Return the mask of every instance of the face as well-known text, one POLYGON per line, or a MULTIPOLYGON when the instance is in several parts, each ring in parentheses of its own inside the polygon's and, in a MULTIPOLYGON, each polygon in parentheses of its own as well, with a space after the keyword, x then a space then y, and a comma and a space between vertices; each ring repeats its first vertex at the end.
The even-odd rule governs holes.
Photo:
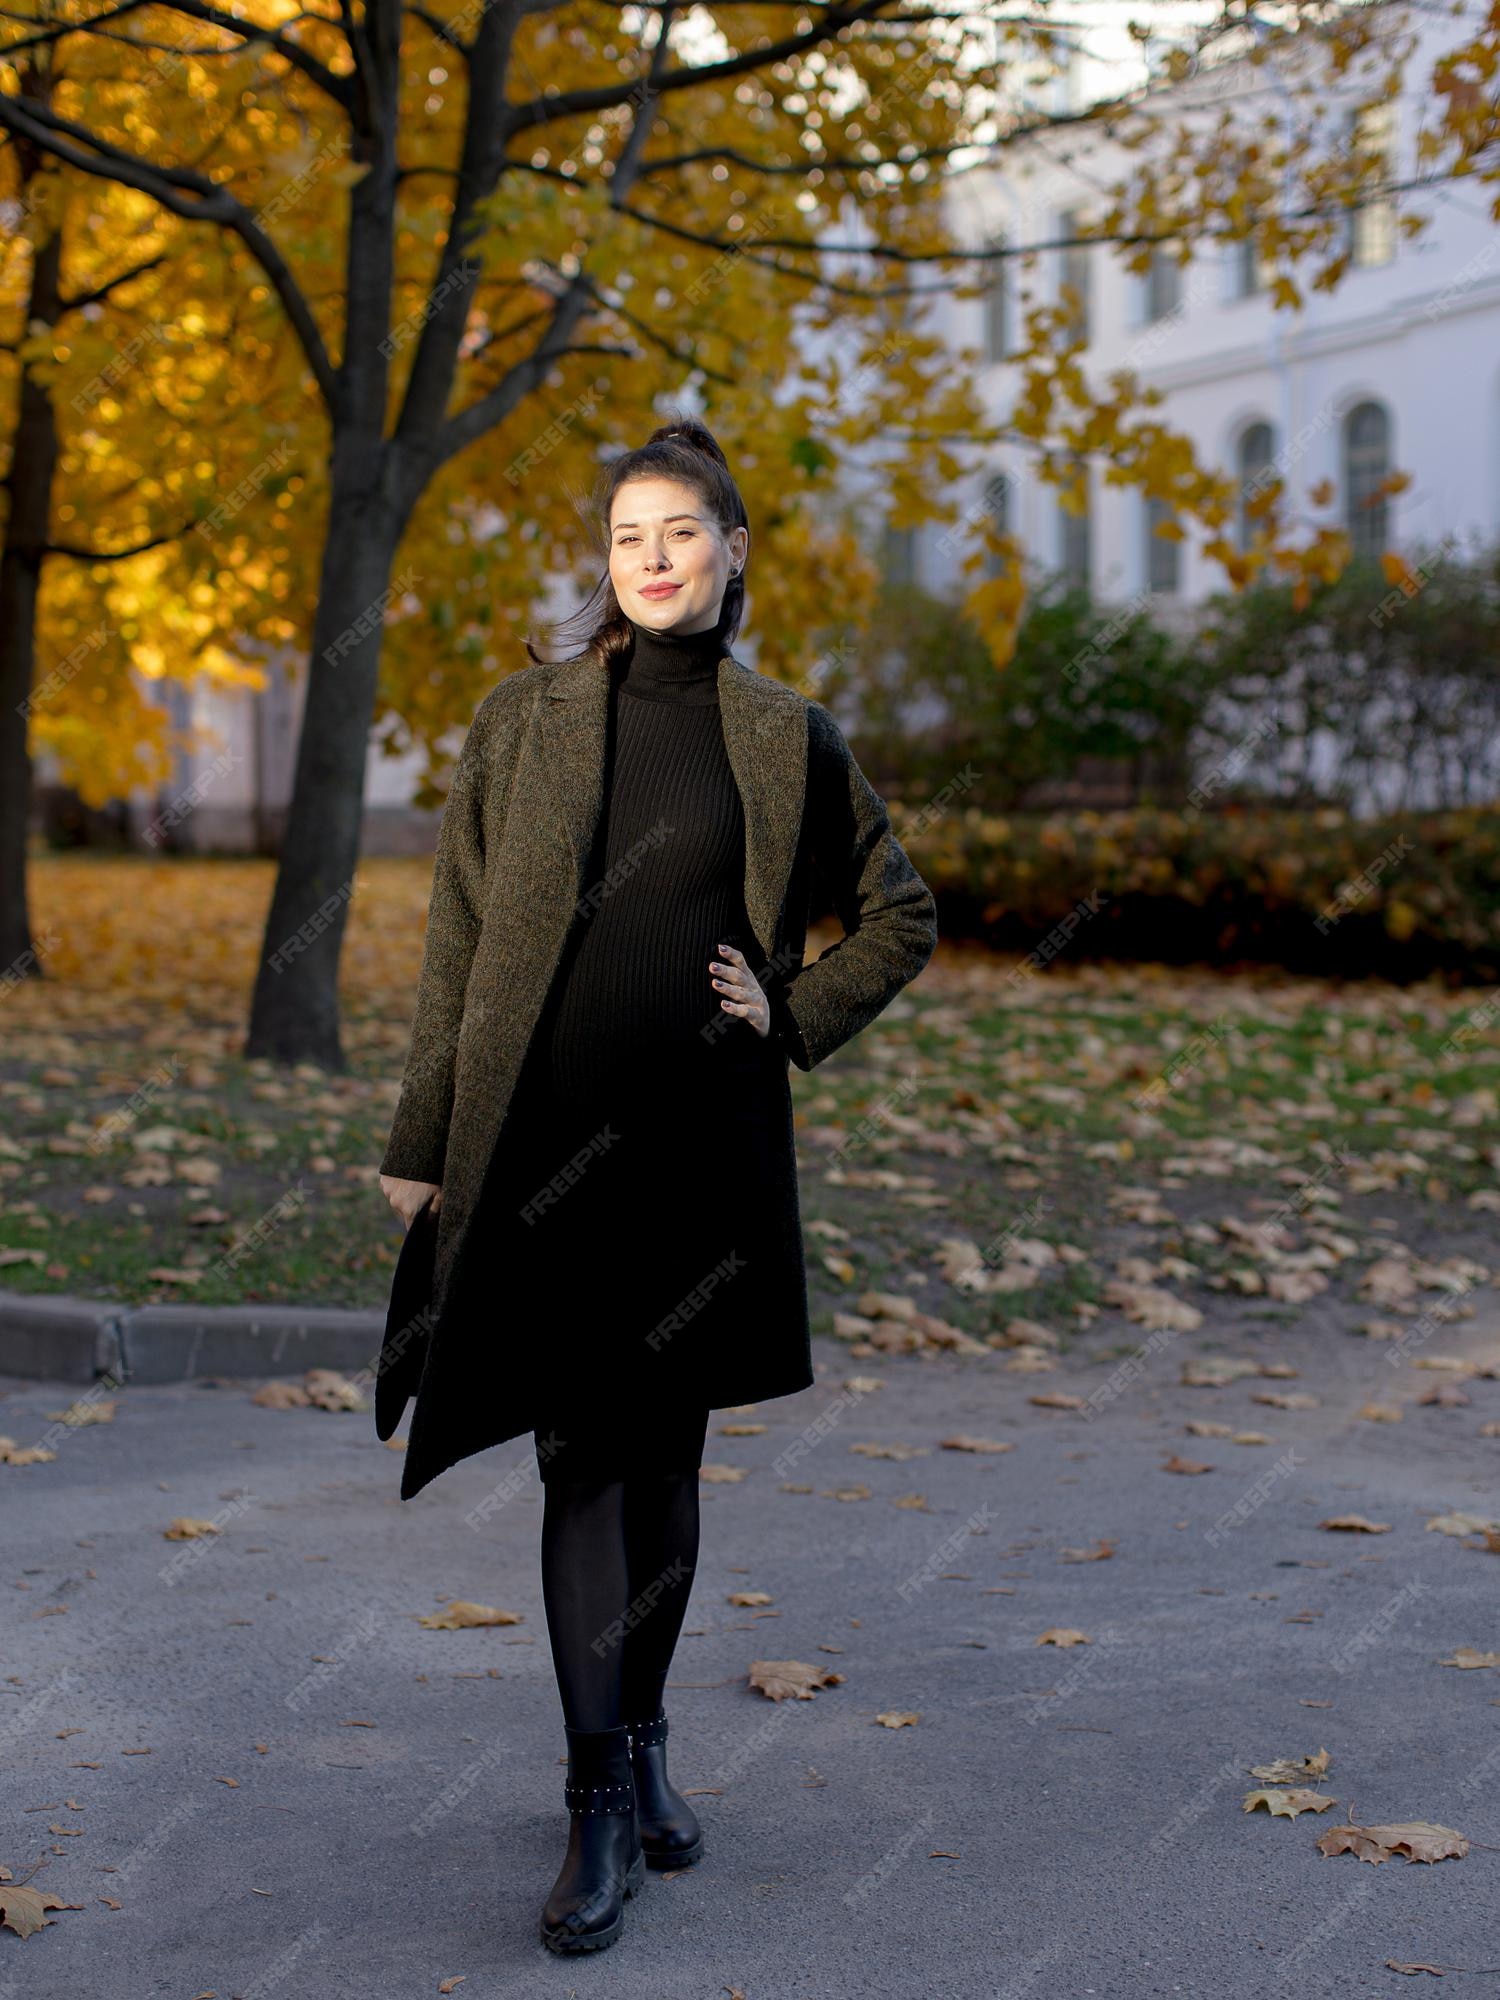
POLYGON ((748 530, 738 526, 726 538, 693 487, 667 477, 630 480, 615 493, 611 511, 610 578, 622 609, 638 624, 657 632, 688 633, 711 630, 717 621, 727 580, 743 565, 748 549, 748 530))

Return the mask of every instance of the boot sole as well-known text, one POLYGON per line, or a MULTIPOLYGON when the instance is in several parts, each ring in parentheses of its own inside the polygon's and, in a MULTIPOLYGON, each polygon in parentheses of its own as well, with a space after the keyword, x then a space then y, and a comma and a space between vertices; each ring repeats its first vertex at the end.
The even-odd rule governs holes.
MULTIPOLYGON (((623 1911, 611 1926, 592 1932, 576 1933, 565 1928, 554 1930, 543 1923, 540 1929, 541 1940, 554 1954, 569 1955, 606 1949, 616 1941, 624 1927, 623 1911)), ((623 1888, 623 1898, 631 1898, 643 1884, 645 1877, 645 1856, 637 1855, 627 1871, 623 1888)))
POLYGON ((692 1845, 679 1851, 643 1847, 644 1860, 647 1867, 654 1869, 664 1869, 688 1866, 698 1861, 703 1854, 704 1840, 701 1834, 692 1845))

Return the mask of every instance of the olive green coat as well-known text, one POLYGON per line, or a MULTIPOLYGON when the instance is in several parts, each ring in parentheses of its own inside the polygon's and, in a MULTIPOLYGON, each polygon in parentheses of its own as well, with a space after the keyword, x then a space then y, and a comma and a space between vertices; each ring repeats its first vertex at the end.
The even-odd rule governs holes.
MULTIPOLYGON (((417 1394, 401 1494, 407 1497, 457 1458, 531 1427, 501 1413, 477 1430, 463 1403, 465 1342, 495 1339, 493 1290, 482 1330, 460 1276, 476 1251, 469 1228, 533 1034, 572 924, 591 885, 584 879, 602 810, 609 676, 593 648, 565 663, 529 665, 501 682, 481 702, 463 746, 441 823, 408 1059, 381 1173, 441 1185, 429 1309, 419 1325, 389 1332, 381 1361, 376 1428, 390 1436, 408 1395, 417 1394)), ((935 899, 896 839, 883 802, 865 778, 828 709, 726 654, 718 665, 720 709, 726 751, 745 810, 745 908, 766 964, 751 963, 771 999, 785 1053, 800 1069, 814 1068, 871 1022, 928 962, 937 941, 935 899), (846 935, 808 966, 802 964, 812 872, 822 881, 846 935)), ((772 1198, 796 1203, 795 1155, 772 1198)), ((806 1384, 805 1359, 786 1379, 788 1389, 806 1384)))

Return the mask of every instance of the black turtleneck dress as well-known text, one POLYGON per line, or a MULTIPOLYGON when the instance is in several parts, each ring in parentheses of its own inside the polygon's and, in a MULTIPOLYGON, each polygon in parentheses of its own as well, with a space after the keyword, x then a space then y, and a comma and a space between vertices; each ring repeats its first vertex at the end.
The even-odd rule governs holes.
POLYGON ((777 1122, 787 1119, 786 1053, 775 1020, 768 1036, 722 1008, 710 967, 722 943, 740 947, 754 972, 760 954, 744 906, 745 841, 742 804, 725 748, 717 693, 722 631, 666 636, 634 624, 632 654, 611 672, 603 804, 580 904, 518 1083, 508 1182, 494 1211, 497 1278, 520 1303, 541 1479, 608 1477, 696 1468, 702 1457, 709 1404, 695 1382, 718 1343, 754 1338, 741 1310, 754 1294, 743 1274, 768 1265, 777 1252, 764 1235, 764 1191, 775 1183, 777 1122))

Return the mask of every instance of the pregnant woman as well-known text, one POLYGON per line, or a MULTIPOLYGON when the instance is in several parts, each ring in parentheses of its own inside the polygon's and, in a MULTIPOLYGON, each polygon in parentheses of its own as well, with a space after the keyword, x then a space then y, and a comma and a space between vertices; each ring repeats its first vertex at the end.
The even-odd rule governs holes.
POLYGON ((710 1411, 802 1390, 813 1382, 787 1062, 807 1071, 871 1021, 925 965, 936 943, 935 905, 827 710, 733 659, 749 545, 745 506, 715 439, 696 419, 680 418, 610 465, 597 503, 609 564, 596 596, 557 635, 581 627, 583 653, 517 671, 480 704, 443 815, 410 1053, 380 1186, 432 1257, 428 1306, 388 1332, 377 1385, 377 1431, 389 1437, 409 1395, 416 1395, 401 1497, 469 1454, 531 1430, 543 1493, 541 1584, 567 1742, 568 1847, 540 1923, 553 1951, 590 1951, 614 1942, 645 1868, 688 1865, 704 1848, 697 1816, 666 1776, 664 1693, 699 1553, 698 1476, 710 1411), (801 964, 813 871, 828 888, 846 935, 810 967, 801 964))

